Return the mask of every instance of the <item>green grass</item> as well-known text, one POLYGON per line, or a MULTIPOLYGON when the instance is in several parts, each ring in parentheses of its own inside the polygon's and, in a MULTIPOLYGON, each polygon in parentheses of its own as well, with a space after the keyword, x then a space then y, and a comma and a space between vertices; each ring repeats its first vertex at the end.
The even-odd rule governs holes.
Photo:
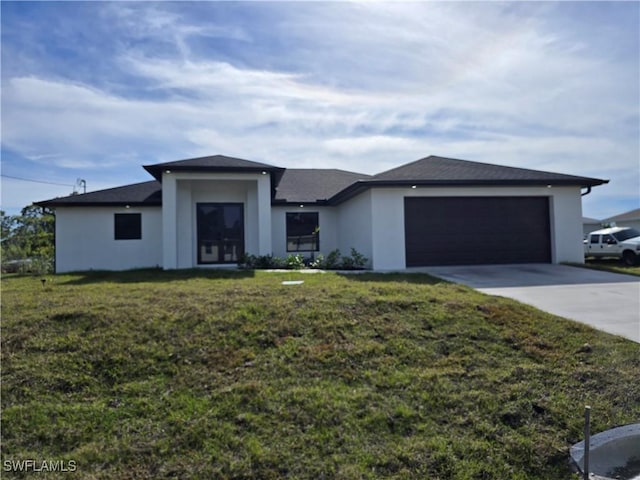
POLYGON ((640 346, 505 299, 491 297, 423 275, 359 275, 190 271, 186 272, 139 271, 51 276, 43 287, 39 277, 4 277, 2 283, 2 461, 27 459, 76 461, 76 474, 23 474, 3 471, 3 478, 51 478, 126 479, 130 478, 341 479, 395 478, 456 479, 569 479, 568 447, 581 439, 583 405, 592 405, 593 432, 635 421, 640 417, 640 346), (304 279, 304 285, 284 286, 282 280, 304 279))
POLYGON ((628 266, 618 259, 612 258, 599 259, 593 258, 587 258, 584 264, 574 264, 574 265, 598 270, 614 272, 615 273, 620 273, 637 276, 640 276, 640 265, 628 266))

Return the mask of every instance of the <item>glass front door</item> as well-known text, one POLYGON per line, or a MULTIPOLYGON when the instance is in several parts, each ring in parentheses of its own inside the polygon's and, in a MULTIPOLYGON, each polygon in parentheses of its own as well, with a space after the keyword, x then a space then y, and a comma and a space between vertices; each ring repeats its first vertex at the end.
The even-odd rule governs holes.
POLYGON ((244 227, 243 204, 237 203, 197 203, 197 244, 198 264, 211 264, 236 263, 244 252, 244 227))

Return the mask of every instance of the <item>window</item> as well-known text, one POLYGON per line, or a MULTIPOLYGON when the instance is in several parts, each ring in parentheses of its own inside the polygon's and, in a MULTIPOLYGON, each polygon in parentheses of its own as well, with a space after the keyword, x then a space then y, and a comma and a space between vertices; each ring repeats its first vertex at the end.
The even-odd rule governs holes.
POLYGON ((132 213, 120 214, 116 213, 114 217, 114 236, 115 240, 133 240, 142 238, 141 231, 141 213, 132 213))
POLYGON ((619 241, 624 241, 628 239, 640 236, 640 231, 637 230, 632 228, 622 230, 612 234, 619 241))
POLYGON ((244 211, 243 204, 237 203, 197 203, 197 238, 198 264, 236 263, 244 253, 244 211))
POLYGON ((317 212, 303 213, 286 213, 287 252, 304 252, 319 251, 319 216, 317 212))
POLYGON ((600 236, 598 235, 591 235, 590 238, 590 243, 593 244, 598 244, 600 241, 600 236))

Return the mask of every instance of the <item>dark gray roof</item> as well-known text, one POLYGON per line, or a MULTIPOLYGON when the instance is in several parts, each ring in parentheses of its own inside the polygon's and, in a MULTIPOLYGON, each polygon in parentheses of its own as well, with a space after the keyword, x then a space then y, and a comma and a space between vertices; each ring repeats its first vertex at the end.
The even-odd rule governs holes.
POLYGON ((409 185, 435 186, 504 185, 570 185, 588 187, 609 183, 604 180, 462 160, 432 156, 372 176, 335 169, 285 169, 257 162, 218 155, 144 166, 144 168, 158 180, 84 194, 54 199, 36 203, 42 206, 136 205, 161 205, 161 185, 159 181, 164 170, 204 172, 268 172, 274 185, 273 204, 292 204, 317 203, 338 204, 370 188, 409 185))
POLYGON ((423 186, 517 186, 556 185, 572 185, 584 187, 589 187, 609 183, 606 180, 512 167, 484 163, 436 156, 430 156, 378 174, 367 180, 356 182, 342 191, 331 199, 331 203, 335 204, 346 200, 369 188, 411 185, 423 186))
POLYGON ((119 206, 123 205, 140 206, 160 206, 162 202, 161 185, 157 180, 140 183, 82 194, 71 195, 66 197, 61 197, 35 203, 44 207, 71 206, 119 206))
POLYGON ((274 203, 312 203, 325 202, 329 199, 355 182, 363 179, 372 178, 368 175, 335 169, 285 169, 276 188, 274 203))
POLYGON ((430 156, 375 175, 373 181, 402 181, 420 183, 483 184, 496 183, 527 184, 556 184, 590 186, 599 185, 607 182, 602 180, 543 171, 520 168, 435 156, 430 156))
POLYGON ((621 214, 607 218, 604 222, 627 221, 636 220, 640 219, 640 207, 621 214))
POLYGON ((262 171, 273 172, 282 170, 283 169, 263 163, 220 155, 212 155, 214 156, 201 157, 144 166, 145 169, 159 181, 162 176, 162 172, 167 170, 184 171, 201 171, 219 172, 223 171, 234 172, 258 172, 262 171))

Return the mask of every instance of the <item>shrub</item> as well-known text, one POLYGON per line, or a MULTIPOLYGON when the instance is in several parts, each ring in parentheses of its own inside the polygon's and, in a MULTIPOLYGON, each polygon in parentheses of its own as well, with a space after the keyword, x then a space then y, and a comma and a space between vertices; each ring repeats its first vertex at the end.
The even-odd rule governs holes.
POLYGON ((303 256, 299 254, 295 255, 291 254, 286 258, 285 263, 286 268, 291 269, 301 269, 305 268, 305 265, 303 256))
POLYGON ((315 269, 324 269, 325 267, 325 258, 322 254, 318 254, 315 258, 309 262, 309 267, 315 269))
POLYGON ((256 256, 251 254, 243 253, 241 257, 238 260, 238 267, 240 268, 247 269, 251 269, 255 267, 256 260, 256 256))
POLYGON ((285 265, 285 261, 281 258, 270 255, 262 255, 258 256, 246 253, 239 259, 238 264, 239 268, 254 269, 268 269, 283 268, 285 265))
POLYGON ((271 255, 266 255, 258 256, 249 254, 245 254, 239 259, 238 264, 239 268, 254 269, 273 269, 284 268, 297 270, 307 268, 312 268, 330 270, 339 270, 337 269, 351 270, 364 269, 369 259, 352 247, 350 256, 343 256, 338 248, 328 254, 326 258, 320 253, 315 259, 306 259, 300 254, 291 254, 285 259, 271 255))
POLYGON ((341 254, 339 249, 335 249, 328 254, 324 263, 323 268, 326 269, 339 269, 340 265, 341 254))
POLYGON ((352 246, 351 251, 352 267, 355 269, 363 269, 367 263, 369 259, 359 252, 354 248, 352 246))
POLYGON ((345 270, 354 270, 363 269, 369 259, 352 247, 351 250, 351 255, 342 257, 341 268, 345 270))

